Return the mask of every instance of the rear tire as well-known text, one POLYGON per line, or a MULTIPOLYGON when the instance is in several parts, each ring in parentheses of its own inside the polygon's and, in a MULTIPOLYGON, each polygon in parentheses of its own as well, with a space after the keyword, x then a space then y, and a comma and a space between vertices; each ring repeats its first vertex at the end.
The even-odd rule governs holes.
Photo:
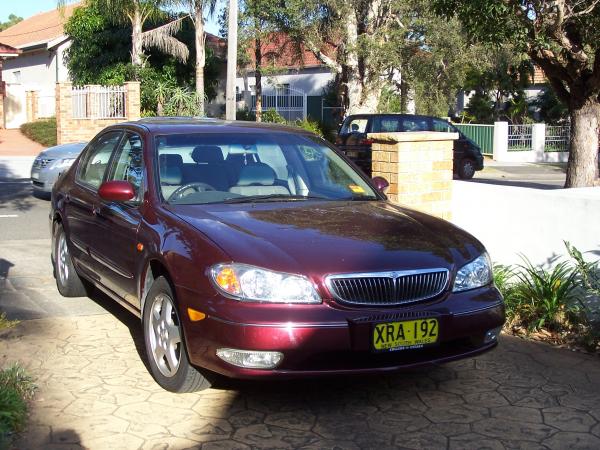
POLYGON ((83 297, 88 296, 89 284, 78 275, 75 268, 72 260, 66 235, 61 225, 56 226, 54 241, 54 258, 53 263, 57 288, 60 294, 65 297, 83 297))
POLYGON ((476 171, 475 167, 475 163, 472 159, 466 158, 459 162, 458 170, 458 174, 460 178, 465 180, 472 179, 476 171))
POLYGON ((152 375, 160 386, 169 391, 179 393, 200 391, 208 388, 212 385, 208 379, 190 364, 185 347, 183 331, 177 308, 173 291, 167 279, 161 276, 154 281, 145 301, 142 320, 146 352, 152 375))

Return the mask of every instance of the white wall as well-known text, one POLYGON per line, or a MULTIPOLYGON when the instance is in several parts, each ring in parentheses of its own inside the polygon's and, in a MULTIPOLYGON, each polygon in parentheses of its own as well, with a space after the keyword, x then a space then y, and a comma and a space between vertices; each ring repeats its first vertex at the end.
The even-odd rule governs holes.
POLYGON ((552 263, 558 256, 568 255, 562 240, 567 240, 583 252, 588 252, 587 257, 591 260, 600 259, 600 188, 590 188, 545 190, 459 181, 453 181, 452 217, 452 222, 476 236, 487 248, 493 261, 508 264, 521 263, 518 253, 522 253, 537 265, 552 263))
MULTIPOLYGON (((303 69, 299 72, 294 71, 284 74, 268 76, 263 76, 262 80, 263 90, 271 84, 289 84, 291 88, 303 90, 308 95, 322 95, 324 90, 327 86, 328 82, 334 78, 333 74, 325 68, 312 68, 310 69, 303 69)), ((236 86, 239 90, 239 92, 243 92, 244 88, 243 76, 236 79, 236 86)), ((255 84, 255 79, 252 73, 248 78, 248 83, 252 91, 255 84)))

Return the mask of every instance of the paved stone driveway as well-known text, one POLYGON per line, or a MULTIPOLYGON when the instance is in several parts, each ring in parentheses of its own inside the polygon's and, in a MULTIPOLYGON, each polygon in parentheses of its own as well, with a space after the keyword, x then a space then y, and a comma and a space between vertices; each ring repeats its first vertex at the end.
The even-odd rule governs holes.
POLYGON ((498 349, 480 357, 428 370, 384 376, 277 383, 223 382, 215 388, 196 394, 175 395, 162 390, 153 381, 140 358, 141 338, 137 319, 116 309, 117 317, 110 314, 25 321, 0 337, 0 366, 18 359, 36 376, 39 390, 32 405, 29 428, 16 445, 20 449, 137 449, 141 449, 352 448, 494 449, 511 448, 534 449, 600 449, 600 362, 598 358, 504 336, 498 349))

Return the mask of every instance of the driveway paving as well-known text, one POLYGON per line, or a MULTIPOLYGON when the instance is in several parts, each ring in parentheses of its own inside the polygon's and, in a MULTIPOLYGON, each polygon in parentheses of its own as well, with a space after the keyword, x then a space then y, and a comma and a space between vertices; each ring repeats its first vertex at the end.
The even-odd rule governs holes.
POLYGON ((282 382, 246 382, 220 379, 211 389, 199 393, 179 395, 166 392, 155 383, 147 371, 139 320, 105 297, 96 294, 89 298, 64 299, 56 292, 49 257, 49 242, 45 217, 42 228, 30 214, 47 215, 47 203, 23 194, 22 201, 30 201, 28 208, 14 208, 10 194, 4 200, 14 218, 0 219, 0 310, 23 321, 14 328, 0 333, 0 368, 18 361, 34 376, 39 389, 30 406, 29 425, 14 444, 16 449, 199 449, 302 448, 378 449, 395 448, 428 449, 600 449, 600 358, 502 335, 498 349, 481 356, 437 367, 382 376, 333 378, 282 382))

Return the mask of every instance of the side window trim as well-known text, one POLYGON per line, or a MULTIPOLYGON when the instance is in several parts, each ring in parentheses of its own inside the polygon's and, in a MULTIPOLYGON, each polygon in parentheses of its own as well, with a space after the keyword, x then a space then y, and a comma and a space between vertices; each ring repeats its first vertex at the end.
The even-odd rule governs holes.
MULTIPOLYGON (((110 167, 110 165, 115 153, 115 151, 121 144, 125 135, 124 131, 120 129, 118 130, 111 129, 104 132, 98 135, 86 146, 85 153, 82 157, 82 163, 83 159, 87 158, 88 154, 103 137, 110 133, 114 133, 117 132, 121 134, 111 153, 108 163, 107 169, 104 173, 100 185, 105 181, 110 167)), ((98 192, 98 188, 89 183, 88 183, 81 179, 81 171, 84 164, 78 164, 77 171, 75 177, 75 183, 78 185, 94 192, 98 192)), ((87 164, 87 159, 84 163, 87 164)))

